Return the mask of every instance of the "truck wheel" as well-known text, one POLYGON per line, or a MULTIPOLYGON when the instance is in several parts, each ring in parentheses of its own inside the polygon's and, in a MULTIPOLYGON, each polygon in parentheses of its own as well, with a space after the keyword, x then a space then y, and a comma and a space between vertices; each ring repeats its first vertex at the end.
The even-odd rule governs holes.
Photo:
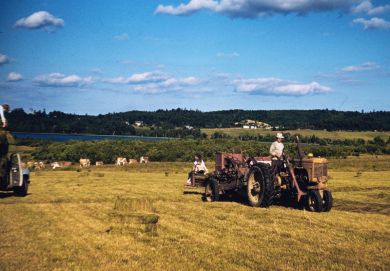
POLYGON ((318 190, 309 190, 307 197, 307 208, 309 211, 316 212, 321 212, 323 209, 323 202, 321 198, 320 194, 318 190))
POLYGON ((270 169, 265 167, 263 168, 255 167, 249 172, 249 176, 247 182, 247 195, 249 203, 252 207, 269 207, 272 203, 274 191, 274 185, 271 176, 270 169))
POLYGON ((14 187, 13 190, 15 195, 21 197, 23 197, 27 195, 28 191, 29 181, 28 176, 23 175, 23 179, 22 186, 18 187, 14 187))
POLYGON ((323 200, 322 198, 323 204, 323 211, 325 212, 329 212, 333 206, 333 198, 331 192, 328 190, 324 190, 323 193, 323 200))
POLYGON ((205 188, 205 193, 204 197, 205 201, 209 202, 218 201, 219 199, 219 190, 218 183, 216 180, 212 179, 208 181, 207 182, 205 188))

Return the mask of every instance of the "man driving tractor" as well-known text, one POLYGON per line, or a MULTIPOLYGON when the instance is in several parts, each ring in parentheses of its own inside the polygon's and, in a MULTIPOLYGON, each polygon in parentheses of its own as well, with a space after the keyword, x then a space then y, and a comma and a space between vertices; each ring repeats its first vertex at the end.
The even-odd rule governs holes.
POLYGON ((274 173, 278 173, 280 170, 283 164, 283 162, 282 158, 284 149, 284 145, 282 142, 282 141, 284 138, 283 134, 279 132, 276 135, 276 140, 271 144, 270 149, 269 151, 272 158, 272 169, 274 173))
MULTIPOLYGON (((285 138, 284 137, 282 133, 278 132, 276 135, 276 140, 272 143, 270 147, 270 151, 269 151, 272 158, 272 169, 273 175, 277 175, 278 174, 283 170, 285 157, 284 156, 284 145, 281 141, 285 138)), ((295 187, 297 191, 297 200, 299 201, 302 196, 306 195, 306 193, 301 190, 297 181, 295 175, 294 171, 290 163, 286 160, 287 162, 287 168, 292 178, 295 187)))

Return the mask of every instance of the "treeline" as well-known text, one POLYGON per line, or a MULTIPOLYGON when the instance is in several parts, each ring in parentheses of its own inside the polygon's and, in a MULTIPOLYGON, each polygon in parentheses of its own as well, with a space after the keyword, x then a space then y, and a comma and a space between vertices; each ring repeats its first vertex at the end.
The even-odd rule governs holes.
POLYGON ((177 128, 171 124, 165 123, 161 126, 154 126, 147 129, 135 129, 133 126, 134 121, 121 117, 116 114, 99 115, 97 116, 83 115, 67 114, 59 111, 55 111, 48 113, 44 111, 38 111, 31 113, 27 113, 22 109, 15 109, 7 116, 9 120, 9 127, 11 131, 18 132, 45 133, 83 134, 110 135, 129 135, 155 137, 195 138, 206 138, 207 134, 202 134, 199 128, 189 129, 182 127, 177 128))
MULTIPOLYGON (((365 140, 360 138, 352 139, 339 139, 321 138, 317 136, 313 135, 309 136, 303 136, 299 134, 283 133, 284 138, 284 142, 288 142, 292 143, 296 142, 297 135, 301 143, 311 144, 326 145, 332 145, 355 146, 359 146, 367 144, 375 144, 373 145, 383 146, 390 143, 390 137, 386 140, 379 136, 374 137, 372 140, 365 140)), ((246 133, 238 135, 237 139, 244 141, 272 142, 275 138, 275 134, 268 134, 264 135, 258 134, 244 134, 246 133)), ((212 139, 232 139, 236 137, 234 137, 225 133, 221 132, 215 132, 209 137, 212 139)))
MULTIPOLYGON (((242 141, 234 139, 198 140, 181 139, 181 140, 145 141, 130 140, 108 141, 73 141, 61 142, 31 141, 36 148, 32 154, 35 159, 49 161, 49 162, 63 160, 77 162, 81 157, 90 159, 93 161, 101 160, 107 163, 114 163, 115 159, 120 156, 129 158, 138 159, 142 156, 148 156, 151 161, 192 161, 195 154, 201 154, 206 160, 213 161, 217 152, 229 152, 241 150, 248 156, 268 156, 270 143, 259 142, 255 141, 242 141)), ((369 142, 362 145, 355 146, 351 145, 326 145, 304 144, 303 148, 306 153, 312 152, 315 156, 330 157, 344 157, 350 155, 359 155, 364 153, 377 154, 390 154, 390 144, 381 142, 369 142)), ((285 143, 286 151, 292 157, 296 155, 296 144, 292 143, 285 143)), ((26 141, 19 144, 26 144, 26 141)))
POLYGON ((203 112, 196 110, 177 109, 169 110, 145 111, 131 111, 120 113, 111 113, 97 116, 69 114, 58 111, 49 112, 37 111, 28 114, 22 109, 15 109, 8 114, 10 129, 17 132, 60 133, 116 134, 121 135, 142 135, 142 133, 150 133, 146 135, 172 134, 176 137, 187 137, 200 138, 204 137, 198 129, 184 129, 188 125, 198 128, 220 128, 231 127, 234 123, 247 119, 262 121, 280 129, 299 129, 356 130, 362 131, 371 130, 390 131, 390 111, 365 112, 325 110, 228 110, 208 112, 203 112), (131 125, 136 121, 142 121, 146 125, 153 127, 152 131, 138 131, 131 125))

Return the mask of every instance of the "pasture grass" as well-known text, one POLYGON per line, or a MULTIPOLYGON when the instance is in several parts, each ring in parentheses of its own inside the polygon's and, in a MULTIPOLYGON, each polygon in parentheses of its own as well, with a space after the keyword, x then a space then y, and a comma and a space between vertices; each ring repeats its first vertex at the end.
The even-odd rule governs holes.
POLYGON ((387 156, 376 158, 383 165, 379 168, 364 168, 365 158, 340 159, 338 166, 332 159, 330 166, 330 188, 333 192, 335 207, 328 213, 312 213, 291 207, 275 206, 266 209, 250 207, 241 201, 229 200, 222 202, 206 203, 202 201, 202 190, 185 190, 183 186, 192 163, 154 163, 125 167, 105 166, 79 170, 75 167, 68 170, 48 170, 31 172, 30 194, 23 198, 14 197, 12 193, 0 192, 0 270, 311 270, 387 270, 390 265, 390 169, 385 167, 390 160, 387 156))
MULTIPOLYGON (((286 130, 282 132, 286 133, 295 134, 299 134, 303 136, 310 136, 315 135, 316 137, 323 138, 343 140, 346 139, 357 139, 372 140, 374 137, 379 136, 385 140, 387 140, 390 136, 390 131, 334 131, 319 130, 303 129, 297 130, 286 130)), ((244 134, 253 135, 260 135, 275 134, 276 132, 268 130, 258 129, 252 130, 254 129, 232 128, 202 128, 201 131, 209 136, 216 132, 222 132, 233 137, 237 137, 244 134)))

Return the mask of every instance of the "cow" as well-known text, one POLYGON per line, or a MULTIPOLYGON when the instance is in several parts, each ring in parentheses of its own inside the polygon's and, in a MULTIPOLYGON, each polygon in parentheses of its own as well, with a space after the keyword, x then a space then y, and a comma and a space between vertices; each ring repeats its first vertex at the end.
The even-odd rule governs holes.
POLYGON ((80 158, 79 163, 80 161, 80 166, 81 168, 86 167, 90 167, 90 159, 80 158))
POLYGON ((104 165, 103 161, 96 161, 95 164, 96 166, 100 166, 104 165))
POLYGON ((28 161, 26 165, 28 167, 26 168, 37 170, 41 170, 45 168, 45 163, 42 161, 28 161))
POLYGON ((46 166, 44 162, 42 161, 41 161, 38 163, 39 169, 45 169, 46 166))
POLYGON ((72 164, 72 162, 66 161, 59 161, 57 162, 58 161, 51 163, 51 165, 52 169, 66 167, 70 167, 72 164))
POLYGON ((34 169, 36 170, 40 170, 45 169, 45 163, 42 161, 38 161, 40 162, 34 162, 34 169))
POLYGON ((149 158, 145 156, 141 156, 140 159, 140 163, 149 163, 149 158))
POLYGON ((128 164, 128 162, 126 158, 124 157, 118 157, 116 161, 116 165, 119 166, 123 166, 127 164, 128 164))
POLYGON ((134 159, 129 159, 128 162, 129 164, 133 164, 138 163, 138 160, 134 159))

